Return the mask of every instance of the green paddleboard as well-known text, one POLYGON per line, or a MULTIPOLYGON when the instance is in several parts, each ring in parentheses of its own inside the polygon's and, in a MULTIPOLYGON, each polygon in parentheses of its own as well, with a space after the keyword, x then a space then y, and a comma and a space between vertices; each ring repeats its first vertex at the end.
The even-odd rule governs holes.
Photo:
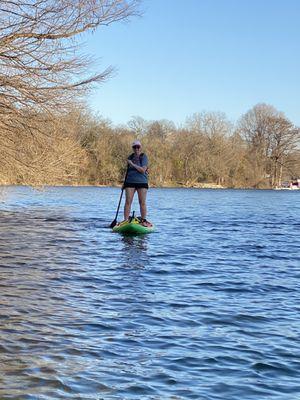
POLYGON ((150 227, 146 227, 142 225, 138 219, 139 218, 133 218, 130 222, 128 221, 124 221, 114 226, 113 231, 119 233, 124 234, 135 235, 142 234, 146 234, 150 233, 154 231, 154 224, 150 227))

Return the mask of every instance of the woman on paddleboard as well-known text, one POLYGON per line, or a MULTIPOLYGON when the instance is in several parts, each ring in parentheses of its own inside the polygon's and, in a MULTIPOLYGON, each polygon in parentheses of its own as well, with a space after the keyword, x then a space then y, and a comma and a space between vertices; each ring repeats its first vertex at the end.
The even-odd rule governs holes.
POLYGON ((128 169, 125 181, 123 186, 125 190, 126 195, 126 199, 124 209, 124 219, 128 221, 130 214, 131 206, 135 192, 137 191, 140 208, 141 218, 141 224, 146 227, 150 227, 153 225, 146 219, 147 213, 146 199, 148 187, 148 159, 146 154, 142 152, 142 146, 140 141, 135 140, 132 145, 133 152, 128 158, 128 169))

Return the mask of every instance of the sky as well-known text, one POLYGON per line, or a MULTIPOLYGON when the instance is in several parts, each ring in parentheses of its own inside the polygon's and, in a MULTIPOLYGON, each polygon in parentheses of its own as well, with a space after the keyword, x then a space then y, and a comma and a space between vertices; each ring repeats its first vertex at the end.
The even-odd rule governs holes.
POLYGON ((125 124, 134 116, 139 116, 147 120, 169 119, 179 125, 194 113, 205 111, 223 111, 231 121, 235 122, 245 113, 257 103, 268 103, 284 113, 295 124, 300 126, 300 0, 145 0, 141 2, 142 16, 133 18, 127 23, 122 22, 98 29, 95 33, 85 36, 85 52, 96 58, 94 70, 101 71, 110 65, 115 68, 115 73, 109 80, 94 89, 87 101, 92 110, 109 119, 115 124, 125 124))

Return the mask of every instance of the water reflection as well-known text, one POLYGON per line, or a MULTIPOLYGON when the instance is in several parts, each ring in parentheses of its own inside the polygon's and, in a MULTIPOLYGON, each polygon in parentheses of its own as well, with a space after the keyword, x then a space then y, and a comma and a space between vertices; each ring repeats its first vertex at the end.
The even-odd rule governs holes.
POLYGON ((149 237, 146 235, 142 235, 138 236, 123 236, 122 238, 123 246, 122 250, 123 256, 124 261, 122 265, 123 267, 140 268, 145 268, 149 263, 149 257, 147 252, 148 248, 148 243, 149 237))

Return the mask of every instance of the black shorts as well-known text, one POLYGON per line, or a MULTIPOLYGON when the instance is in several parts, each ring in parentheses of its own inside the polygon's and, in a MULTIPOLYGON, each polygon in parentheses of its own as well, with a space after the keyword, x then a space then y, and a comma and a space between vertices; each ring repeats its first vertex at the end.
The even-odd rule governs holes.
POLYGON ((126 188, 126 187, 131 188, 139 189, 142 188, 148 189, 149 187, 148 183, 130 183, 126 182, 123 187, 126 188))

